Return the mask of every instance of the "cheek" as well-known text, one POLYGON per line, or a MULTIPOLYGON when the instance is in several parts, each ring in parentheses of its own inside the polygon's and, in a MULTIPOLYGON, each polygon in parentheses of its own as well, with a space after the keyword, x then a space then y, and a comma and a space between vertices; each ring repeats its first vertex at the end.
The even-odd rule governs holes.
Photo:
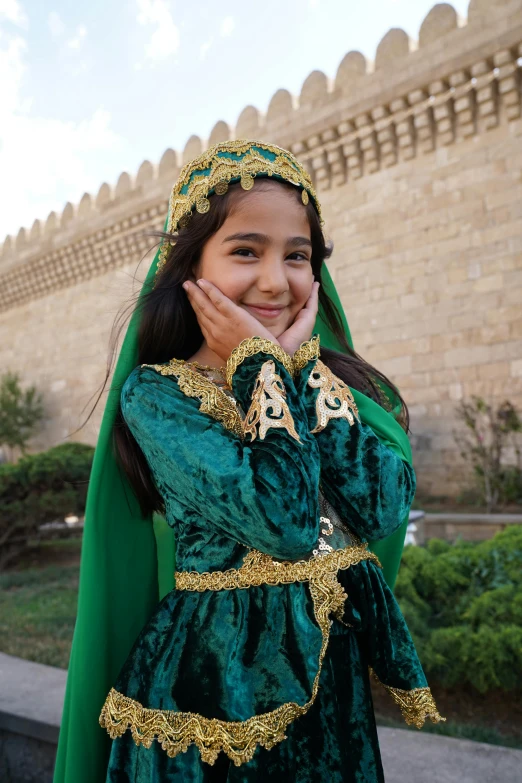
POLYGON ((227 264, 227 259, 222 257, 217 250, 208 245, 204 250, 195 271, 198 278, 203 278, 214 284, 217 287, 228 297, 234 299, 238 282, 233 274, 229 264, 227 264))
POLYGON ((205 274, 202 270, 201 276, 206 278, 222 291, 222 293, 234 302, 238 302, 240 300, 251 285, 251 281, 240 267, 232 267, 232 265, 226 263, 226 259, 223 259, 223 264, 218 263, 207 269, 205 274))
POLYGON ((293 308, 297 311, 303 308, 310 295, 314 279, 311 267, 309 266, 306 270, 302 270, 300 273, 293 276, 290 281, 290 285, 293 301, 293 308))

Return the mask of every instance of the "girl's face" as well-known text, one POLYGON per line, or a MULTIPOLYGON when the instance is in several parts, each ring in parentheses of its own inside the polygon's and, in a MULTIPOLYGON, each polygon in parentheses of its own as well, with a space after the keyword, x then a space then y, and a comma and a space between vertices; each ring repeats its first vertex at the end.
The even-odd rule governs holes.
POLYGON ((296 194, 277 184, 263 180, 262 186, 247 193, 242 192, 235 198, 229 215, 219 230, 206 242, 195 270, 196 279, 203 277, 215 285, 237 305, 247 310, 277 338, 290 326, 310 295, 314 278, 311 265, 312 244, 310 240, 311 234, 305 208, 296 198, 296 194))

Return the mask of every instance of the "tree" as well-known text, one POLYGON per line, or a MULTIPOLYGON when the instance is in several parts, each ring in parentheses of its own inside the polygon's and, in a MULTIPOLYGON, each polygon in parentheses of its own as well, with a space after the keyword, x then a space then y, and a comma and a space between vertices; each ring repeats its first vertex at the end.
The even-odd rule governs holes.
POLYGON ((470 401, 462 401, 455 412, 466 428, 465 433, 455 433, 456 440, 460 448, 462 457, 470 461, 481 490, 488 512, 492 512, 507 502, 520 501, 519 493, 522 487, 522 474, 520 466, 521 452, 518 437, 522 430, 522 422, 518 411, 511 402, 505 401, 496 408, 478 396, 473 396, 470 401), (516 465, 505 465, 505 454, 510 445, 516 459, 516 465))
POLYGON ((12 451, 18 447, 25 456, 27 444, 44 416, 42 397, 33 385, 25 391, 21 389, 19 376, 15 373, 8 372, 0 377, 0 444, 10 449, 12 459, 12 451))

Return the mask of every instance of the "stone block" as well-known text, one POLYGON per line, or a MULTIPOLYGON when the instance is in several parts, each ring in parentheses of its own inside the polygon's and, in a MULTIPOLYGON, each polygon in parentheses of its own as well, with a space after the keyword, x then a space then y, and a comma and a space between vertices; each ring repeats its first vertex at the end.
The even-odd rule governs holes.
POLYGON ((510 367, 510 373, 513 378, 522 378, 522 358, 520 359, 516 359, 511 362, 510 367))

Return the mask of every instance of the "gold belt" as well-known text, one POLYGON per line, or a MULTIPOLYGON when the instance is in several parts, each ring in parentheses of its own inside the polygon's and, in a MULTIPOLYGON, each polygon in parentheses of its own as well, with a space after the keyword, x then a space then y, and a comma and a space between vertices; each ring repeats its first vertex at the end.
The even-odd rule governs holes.
POLYGON ((380 567, 380 563, 376 555, 368 550, 368 544, 358 544, 324 554, 305 561, 276 561, 270 556, 253 549, 249 552, 240 568, 223 571, 206 572, 180 571, 175 573, 176 589, 202 592, 208 590, 217 591, 222 590, 243 589, 254 586, 288 584, 298 582, 320 582, 326 577, 334 577, 338 570, 343 570, 364 560, 371 560, 380 567))

